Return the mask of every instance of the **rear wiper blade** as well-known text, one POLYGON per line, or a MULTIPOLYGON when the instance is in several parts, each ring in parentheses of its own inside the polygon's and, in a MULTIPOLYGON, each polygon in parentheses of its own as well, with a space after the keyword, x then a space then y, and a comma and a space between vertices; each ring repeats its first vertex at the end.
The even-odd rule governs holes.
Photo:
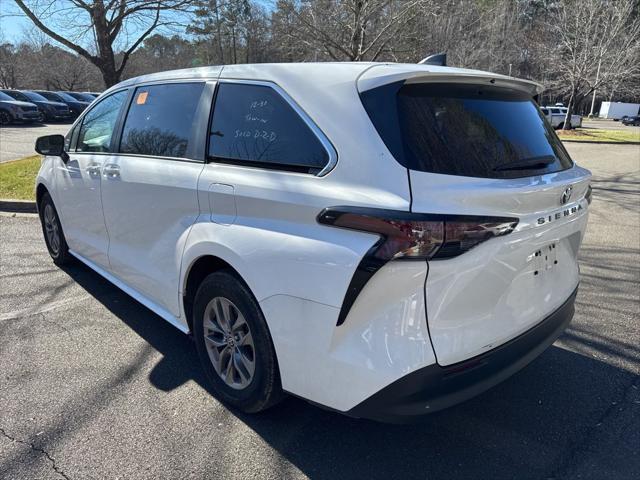
POLYGON ((533 157, 527 159, 516 162, 512 162, 495 167, 493 171, 527 170, 543 169, 556 161, 556 157, 552 155, 547 155, 543 156, 533 157))

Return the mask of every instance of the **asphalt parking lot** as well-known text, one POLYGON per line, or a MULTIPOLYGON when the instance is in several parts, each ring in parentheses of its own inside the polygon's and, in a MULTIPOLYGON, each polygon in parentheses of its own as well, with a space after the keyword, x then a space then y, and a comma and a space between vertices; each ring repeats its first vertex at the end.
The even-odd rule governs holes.
POLYGON ((636 134, 640 133, 640 127, 625 125, 619 121, 615 121, 607 119, 589 119, 585 117, 583 120, 582 128, 587 128, 599 129, 612 130, 618 130, 631 131, 636 133, 636 134))
POLYGON ((30 124, 5 126, 0 129, 0 163, 25 157, 37 154, 34 150, 35 141, 38 136, 57 134, 61 134, 65 135, 72 125, 69 123, 51 123, 49 124, 30 124))
POLYGON ((77 263, 60 271, 49 260, 36 218, 0 216, 0 479, 181 478, 387 478, 397 478, 640 479, 640 146, 566 144, 575 160, 594 172, 594 197, 589 226, 581 253, 582 280, 573 323, 559 341, 519 374, 471 401, 427 418, 423 424, 404 426, 384 425, 327 412, 294 398, 261 415, 250 416, 230 411, 209 394, 191 340, 96 274, 77 263))

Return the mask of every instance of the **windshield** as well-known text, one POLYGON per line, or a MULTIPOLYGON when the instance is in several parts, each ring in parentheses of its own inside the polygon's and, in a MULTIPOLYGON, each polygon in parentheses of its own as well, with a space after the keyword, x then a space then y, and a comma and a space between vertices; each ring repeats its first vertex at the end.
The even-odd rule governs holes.
POLYGON ((95 99, 93 97, 87 94, 76 92, 64 92, 71 96, 75 99, 81 101, 87 102, 91 102, 95 99))
POLYGON ((530 96, 513 90, 488 86, 445 84, 406 84, 399 82, 364 92, 361 96, 364 106, 384 142, 397 160, 409 169, 440 174, 490 178, 511 178, 556 172, 572 167, 572 160, 530 96))
POLYGON ((12 97, 3 92, 0 92, 0 100, 5 101, 14 101, 16 100, 12 97))
POLYGON ((13 99, 21 101, 30 102, 29 98, 25 95, 18 91, 13 90, 9 91, 5 91, 4 93, 5 93, 13 99))
POLYGON ((59 102, 62 101, 62 100, 59 95, 56 94, 52 92, 34 92, 37 94, 43 97, 48 100, 53 101, 59 102))
POLYGON ((63 100, 71 102, 77 102, 78 100, 72 96, 64 92, 58 92, 57 95, 59 95, 63 100))
POLYGON ((29 91, 25 91, 24 94, 26 96, 32 101, 47 101, 47 99, 41 95, 38 94, 34 92, 29 91))

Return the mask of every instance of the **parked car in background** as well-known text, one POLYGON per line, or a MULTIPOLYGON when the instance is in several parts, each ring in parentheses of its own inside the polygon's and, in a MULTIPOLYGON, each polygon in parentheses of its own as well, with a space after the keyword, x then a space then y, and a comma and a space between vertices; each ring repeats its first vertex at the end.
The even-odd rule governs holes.
POLYGON ((93 92, 82 92, 82 93, 90 96, 94 98, 94 99, 98 97, 100 94, 101 93, 93 92))
POLYGON ((640 126, 640 116, 625 116, 625 117, 621 119, 621 123, 627 126, 640 126))
MULTIPOLYGON (((45 157, 36 181, 36 196, 46 244, 56 265, 76 257, 185 333, 191 332, 206 375, 220 400, 248 412, 261 411, 290 393, 352 416, 400 422, 459 403, 499 383, 532 361, 560 335, 570 322, 579 279, 578 252, 587 224, 591 172, 576 166, 533 99, 543 88, 533 82, 490 73, 425 65, 353 63, 233 65, 168 72, 126 80, 103 93, 78 119, 68 134, 39 137, 35 149, 45 157)), ((537 386, 521 383, 521 395, 536 399, 537 386)))
POLYGON ((3 92, 0 92, 0 125, 7 125, 13 123, 25 123, 38 122, 43 120, 43 115, 34 103, 17 100, 3 92))
POLYGON ((52 101, 66 104, 71 112, 71 115, 74 119, 78 117, 91 102, 85 101, 81 101, 68 94, 64 92, 55 92, 38 90, 34 92, 43 96, 48 100, 52 101))
MULTIPOLYGON (((556 129, 563 129, 568 109, 566 107, 554 106, 547 106, 545 107, 541 107, 541 110, 545 116, 552 126, 556 129)), ((571 127, 573 128, 582 127, 582 116, 573 114, 571 118, 571 127)))
POLYGON ((42 113, 45 121, 58 121, 71 119, 71 113, 68 106, 64 103, 47 100, 46 98, 34 92, 25 90, 3 90, 1 91, 17 100, 35 104, 42 113))

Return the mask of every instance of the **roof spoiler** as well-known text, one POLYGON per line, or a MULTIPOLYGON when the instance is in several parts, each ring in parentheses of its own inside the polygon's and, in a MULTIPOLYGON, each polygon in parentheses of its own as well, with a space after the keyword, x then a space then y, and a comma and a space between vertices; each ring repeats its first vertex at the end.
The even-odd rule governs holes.
POLYGON ((432 65, 441 66, 446 66, 446 62, 447 54, 445 53, 440 53, 438 54, 434 54, 426 57, 417 63, 419 64, 432 65))

